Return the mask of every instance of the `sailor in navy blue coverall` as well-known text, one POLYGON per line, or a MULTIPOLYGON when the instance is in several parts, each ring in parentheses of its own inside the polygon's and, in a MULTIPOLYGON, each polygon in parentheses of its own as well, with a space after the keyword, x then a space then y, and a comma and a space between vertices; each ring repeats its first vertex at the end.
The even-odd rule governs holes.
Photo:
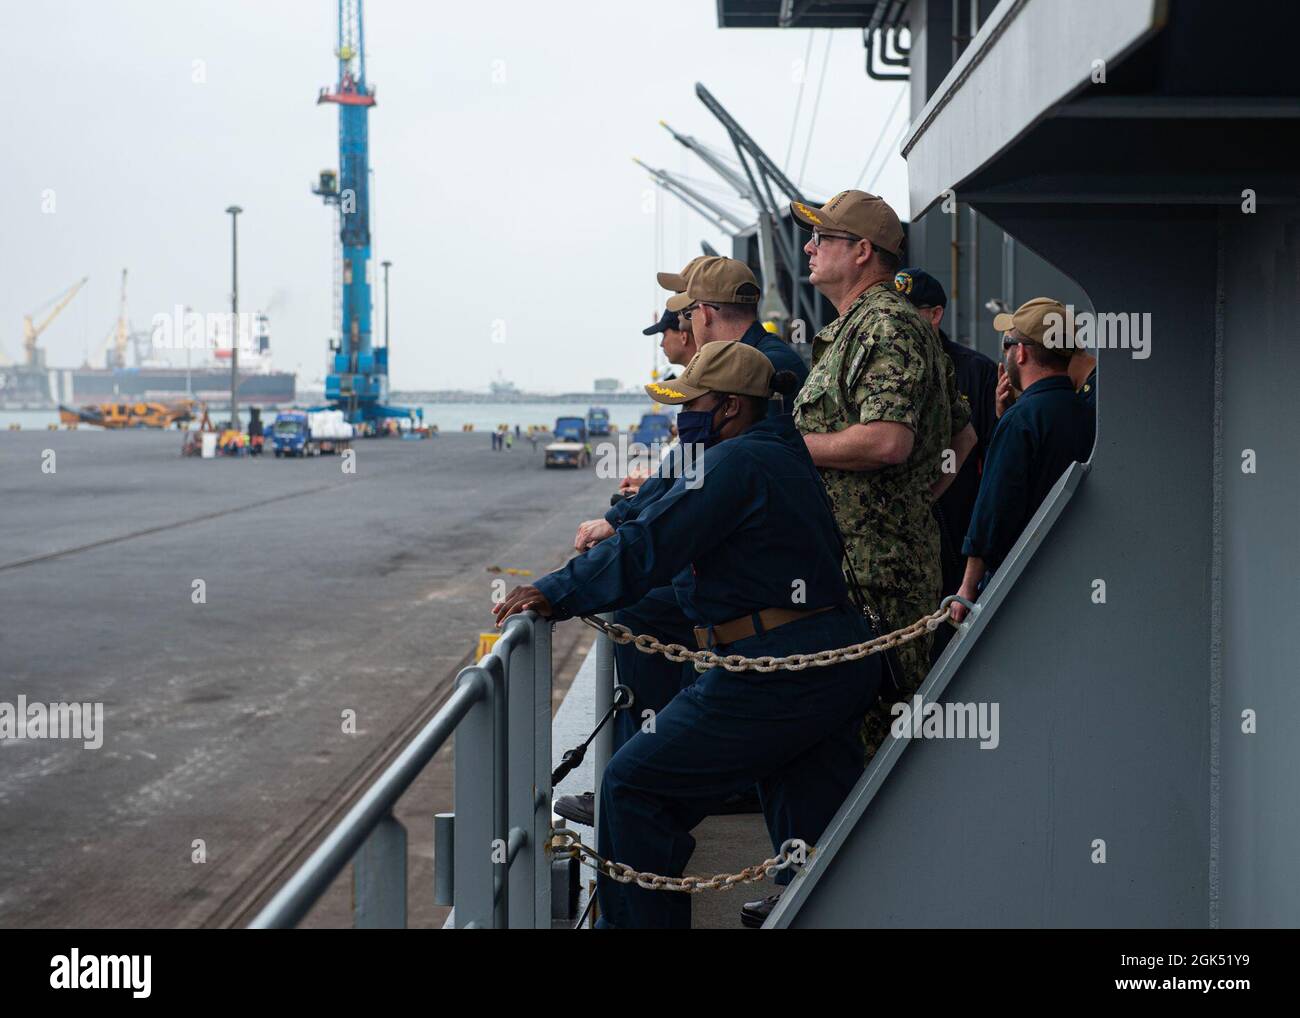
MULTIPOLYGON (((659 712, 681 688, 694 682, 697 676, 692 663, 678 664, 658 655, 648 655, 629 645, 616 645, 615 652, 618 681, 632 689, 635 702, 632 709, 619 711, 615 716, 613 742, 615 751, 634 734, 644 722, 644 710, 659 712)), ((693 646, 692 628, 682 611, 673 587, 667 585, 650 590, 643 599, 616 612, 613 621, 629 628, 634 633, 652 635, 661 642, 693 646)), ((638 514, 667 490, 682 472, 674 458, 666 457, 659 474, 646 479, 634 497, 616 504, 605 513, 605 520, 615 529, 638 514)), ((807 368, 792 347, 754 321, 737 341, 763 353, 772 364, 774 371, 792 371, 801 386, 807 375, 807 368)), ((783 410, 779 401, 769 403, 769 415, 778 414, 783 410)))
MULTIPOLYGON (((1068 371, 1073 348, 1049 348, 1044 340, 1053 315, 1062 322, 1069 318, 1063 305, 1049 298, 1034 298, 1013 312, 995 316, 995 327, 1004 332, 1004 368, 1021 395, 999 420, 989 445, 979 492, 962 548, 968 560, 959 595, 973 601, 1003 561, 1058 480, 1074 461, 1084 462, 1090 457, 1095 437, 1095 413, 1076 392, 1068 371)), ((967 612, 959 603, 950 609, 953 618, 960 622, 967 612)))
MULTIPOLYGON (((702 484, 679 479, 610 537, 530 587, 515 588, 496 609, 498 624, 513 613, 531 608, 554 618, 596 613, 631 604, 674 578, 681 606, 709 644, 720 626, 730 642, 713 642, 714 651, 751 657, 809 653, 862 642, 873 636, 862 615, 851 606, 843 579, 841 544, 819 476, 789 415, 766 417, 765 397, 772 383, 771 363, 746 344, 707 344, 673 387, 675 395, 655 394, 682 404, 694 419, 680 430, 704 444, 702 484), (749 635, 729 636, 731 626, 743 626, 749 635)), ((643 872, 682 875, 695 845, 690 831, 728 796, 757 783, 774 849, 791 836, 814 844, 863 770, 857 731, 861 717, 874 700, 881 676, 878 657, 800 671, 734 672, 715 666, 678 693, 656 718, 653 733, 640 730, 614 755, 602 779, 598 849, 605 857, 643 872)), ((599 894, 606 926, 689 928, 691 902, 685 893, 646 890, 600 877, 599 894)))

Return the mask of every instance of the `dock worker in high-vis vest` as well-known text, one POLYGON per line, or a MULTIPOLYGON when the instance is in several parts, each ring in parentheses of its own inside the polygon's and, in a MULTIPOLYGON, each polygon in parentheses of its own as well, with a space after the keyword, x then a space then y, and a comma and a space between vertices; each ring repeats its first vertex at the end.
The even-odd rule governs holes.
MULTIPOLYGON (((695 626, 696 646, 748 658, 810 653, 862 643, 874 636, 862 613, 851 604, 841 567, 843 549, 820 478, 789 415, 767 416, 767 405, 774 381, 771 362, 754 348, 740 343, 707 343, 671 389, 654 397, 683 407, 678 419, 682 441, 703 446, 699 484, 684 476, 609 538, 532 585, 515 588, 495 610, 498 626, 511 614, 531 608, 552 619, 603 612, 636 602, 654 588, 673 581, 682 608, 695 626)), ((602 780, 597 851, 640 872, 682 876, 695 845, 690 831, 726 798, 757 783, 774 849, 793 836, 814 845, 864 768, 858 734, 862 713, 875 700, 881 675, 878 656, 824 666, 764 673, 711 668, 678 693, 656 717, 652 732, 642 728, 612 757, 602 780)), ((690 928, 690 895, 644 889, 599 877, 602 923, 616 927, 690 928)), ((774 380, 781 389, 792 390, 795 380, 787 374, 774 380)))

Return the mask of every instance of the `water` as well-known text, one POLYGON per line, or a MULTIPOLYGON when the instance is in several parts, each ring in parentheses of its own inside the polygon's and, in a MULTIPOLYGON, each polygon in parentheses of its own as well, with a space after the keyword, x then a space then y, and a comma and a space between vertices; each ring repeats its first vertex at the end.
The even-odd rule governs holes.
MULTIPOLYGON (((490 403, 414 404, 424 410, 424 423, 437 426, 441 432, 460 431, 465 424, 472 424, 475 431, 488 431, 503 423, 513 429, 516 424, 526 430, 529 425, 540 425, 548 429, 552 428, 558 416, 579 416, 585 418, 592 402, 578 403, 490 403)), ((12 423, 19 423, 23 430, 46 430, 47 425, 59 423, 58 411, 32 410, 0 411, 0 434, 12 423)), ((644 403, 624 403, 607 405, 611 421, 621 431, 630 430, 651 407, 648 400, 644 403)), ((223 414, 215 410, 212 415, 215 422, 223 414)), ((269 421, 274 416, 264 412, 263 419, 269 421)), ((98 430, 90 426, 80 425, 91 430, 98 430)), ((671 407, 664 412, 672 414, 671 407)))
POLYGON ((56 410, 44 411, 30 410, 12 411, 0 410, 0 432, 6 431, 11 423, 19 424, 23 430, 46 430, 48 424, 59 424, 59 416, 56 410))
MULTIPOLYGON (((590 402, 577 403, 476 403, 454 404, 415 404, 423 409, 425 424, 437 424, 440 431, 460 431, 463 424, 472 423, 476 431, 489 430, 503 423, 512 429, 517 424, 526 430, 529 425, 540 425, 548 429, 553 428, 557 417, 574 416, 585 418, 588 410, 594 404, 590 402)), ((648 399, 643 403, 604 404, 609 411, 611 423, 616 424, 620 431, 627 430, 639 422, 642 414, 650 411, 651 405, 648 399)))

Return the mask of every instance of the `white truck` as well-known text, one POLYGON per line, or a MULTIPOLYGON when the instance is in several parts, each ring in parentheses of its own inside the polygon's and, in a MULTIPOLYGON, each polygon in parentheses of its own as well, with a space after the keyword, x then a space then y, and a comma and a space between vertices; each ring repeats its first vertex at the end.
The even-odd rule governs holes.
POLYGON ((586 422, 580 417, 559 417, 556 422, 554 433, 554 440, 545 447, 545 468, 564 466, 580 469, 590 465, 591 455, 587 440, 586 422))

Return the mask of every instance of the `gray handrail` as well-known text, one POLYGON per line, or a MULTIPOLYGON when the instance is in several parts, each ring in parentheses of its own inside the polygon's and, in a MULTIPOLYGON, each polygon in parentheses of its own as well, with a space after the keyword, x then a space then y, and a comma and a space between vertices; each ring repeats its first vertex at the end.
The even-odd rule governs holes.
POLYGON ((551 685, 550 622, 530 612, 512 618, 489 654, 457 675, 455 690, 444 705, 383 772, 248 926, 252 928, 293 928, 303 919, 350 861, 356 864, 355 922, 357 926, 406 926, 406 843, 404 827, 392 816, 395 804, 450 737, 456 738, 456 926, 550 926, 548 838, 550 822, 550 719, 551 685))

